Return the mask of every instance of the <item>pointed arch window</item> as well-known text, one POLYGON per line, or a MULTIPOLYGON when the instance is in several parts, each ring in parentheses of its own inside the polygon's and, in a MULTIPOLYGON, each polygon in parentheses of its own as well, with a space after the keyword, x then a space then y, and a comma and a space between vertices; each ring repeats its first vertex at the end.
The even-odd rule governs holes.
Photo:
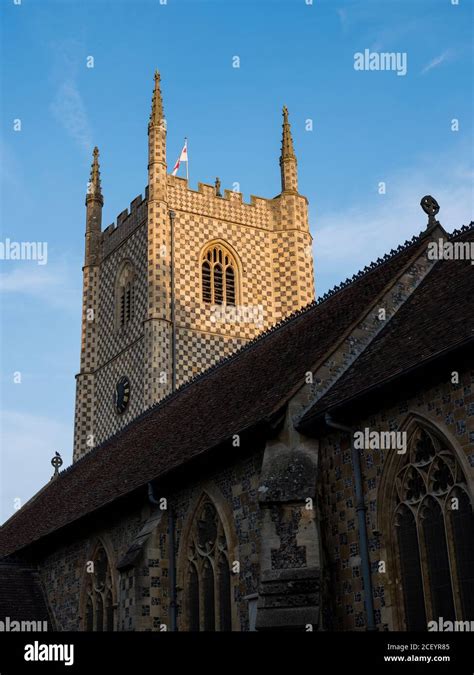
POLYGON ((205 303, 219 305, 236 306, 237 270, 237 266, 235 258, 230 251, 220 244, 215 243, 209 245, 204 252, 201 261, 201 272, 202 298, 205 303))
POLYGON ((86 570, 86 590, 84 627, 86 631, 114 631, 115 607, 113 599, 113 585, 111 569, 105 548, 99 544, 91 561, 93 564, 90 571, 86 570))
POLYGON ((230 631, 232 627, 232 618, 231 575, 226 538, 223 526, 215 507, 210 500, 205 499, 198 508, 189 533, 187 563, 188 567, 184 592, 187 606, 187 619, 190 631, 230 631))
POLYGON ((393 514, 394 540, 406 630, 427 630, 427 622, 441 618, 446 621, 474 619, 474 517, 466 480, 460 464, 447 442, 426 429, 419 426, 413 435, 407 452, 397 470, 394 483, 395 497, 393 514))
POLYGON ((116 324, 118 329, 122 329, 133 321, 135 313, 135 271, 133 265, 127 260, 122 266, 117 277, 116 292, 116 324))
POLYGON ((426 617, 423 593, 421 567, 418 544, 415 518, 411 510, 403 504, 396 514, 396 528, 400 562, 401 575, 404 581, 403 586, 406 615, 407 631, 426 630, 426 617))

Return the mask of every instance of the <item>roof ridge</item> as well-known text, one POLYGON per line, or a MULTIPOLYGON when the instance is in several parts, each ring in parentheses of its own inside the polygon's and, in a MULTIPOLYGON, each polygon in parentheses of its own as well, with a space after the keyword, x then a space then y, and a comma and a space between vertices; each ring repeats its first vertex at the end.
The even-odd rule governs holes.
MULTIPOLYGON (((371 272, 379 268, 416 243, 422 240, 428 230, 424 230, 414 236, 369 264, 354 274, 338 284, 324 294, 261 332, 229 354, 221 358, 213 364, 184 382, 176 389, 144 410, 126 425, 108 437, 101 443, 75 462, 61 471, 60 475, 66 473, 77 464, 123 433, 134 424, 148 416, 151 412, 160 408, 176 397, 189 387, 199 381, 205 379, 214 372, 252 348, 259 343, 301 316, 318 307, 338 293, 371 272)), ((468 225, 464 225, 460 228, 456 229, 449 235, 450 240, 474 228, 474 220, 468 225)))
POLYGON ((453 230, 453 232, 449 234, 449 238, 450 240, 456 238, 462 234, 463 234, 471 230, 474 230, 474 221, 471 221, 468 225, 464 225, 457 229, 453 230))
MULTIPOLYGON (((151 477, 163 476, 229 438, 238 424, 242 430, 270 417, 277 403, 287 400, 288 391, 299 382, 309 356, 321 359, 365 308, 368 302, 373 303, 388 282, 391 286, 401 273, 425 255, 427 244, 432 238, 429 229, 371 264, 327 293, 256 336, 238 350, 219 360, 205 371, 183 383, 179 388, 145 410, 132 421, 64 470, 18 512, 15 517, 1 527, 0 552, 20 550, 34 541, 128 494, 142 491, 151 477), (244 379, 241 390, 229 391, 229 403, 236 401, 236 409, 223 416, 215 430, 201 423, 202 413, 204 422, 213 419, 212 407, 205 405, 194 413, 192 423, 199 436, 198 444, 191 444, 184 434, 175 434, 182 421, 183 407, 192 411, 195 401, 215 401, 215 381, 220 377, 224 382, 232 370, 256 380, 248 390, 249 398, 242 411, 239 402, 247 388, 244 379), (75 503, 64 513, 46 517, 65 490, 70 493, 75 503), (116 465, 113 449, 124 460, 124 466, 116 465), (334 319, 327 328, 321 320, 333 313, 334 319), (283 377, 268 377, 268 373, 277 373, 283 365, 283 377), (123 467, 134 469, 123 479, 123 467), (282 348, 285 356, 282 363, 280 349, 275 349, 275 343, 282 348), (295 341, 300 347, 295 364, 295 341), (159 425, 161 415, 169 423, 159 425), (281 329, 280 333, 273 338, 264 340, 281 329), (257 361, 263 364, 255 370, 257 361), (229 362, 229 367, 217 370, 229 362), (88 484, 93 488, 89 495, 88 484)), ((472 224, 462 228, 464 239, 472 236, 472 224)), ((450 237, 440 229, 443 236, 450 237)))
POLYGON ((109 436, 97 446, 60 472, 59 475, 65 474, 84 459, 94 454, 111 441, 154 411, 162 407, 192 385, 201 380, 205 379, 214 372, 252 348, 299 317, 318 307, 341 291, 371 272, 379 268, 416 243, 422 240, 426 233, 425 229, 400 245, 396 249, 392 249, 383 256, 379 257, 353 275, 331 289, 321 296, 277 322, 258 334, 234 351, 223 357, 207 368, 184 382, 176 389, 144 410, 119 430, 109 436))

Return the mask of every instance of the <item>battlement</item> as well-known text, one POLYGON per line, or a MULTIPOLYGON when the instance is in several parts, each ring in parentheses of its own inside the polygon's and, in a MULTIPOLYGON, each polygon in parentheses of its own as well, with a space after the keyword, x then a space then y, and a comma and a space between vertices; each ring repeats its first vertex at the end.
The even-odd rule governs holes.
POLYGON ((199 182, 197 190, 191 189, 186 179, 168 175, 168 202, 170 207, 178 211, 190 212, 209 217, 266 229, 273 229, 274 214, 276 205, 274 200, 257 196, 251 195, 248 203, 244 201, 242 192, 227 189, 223 189, 221 195, 217 196, 215 185, 199 182))
POLYGON ((168 175, 168 183, 170 187, 181 191, 185 191, 195 195, 202 195, 209 198, 214 198, 220 201, 227 201, 253 207, 261 205, 266 205, 273 199, 252 195, 250 195, 250 201, 246 203, 243 199, 243 193, 234 190, 224 189, 222 196, 217 196, 215 185, 207 184, 202 182, 198 182, 198 190, 194 190, 189 187, 187 179, 180 177, 168 175))
POLYGON ((144 197, 141 194, 134 198, 130 204, 130 208, 122 211, 118 216, 116 222, 111 224, 103 231, 101 236, 102 252, 102 258, 106 257, 114 250, 138 227, 146 221, 147 215, 148 185, 144 197))

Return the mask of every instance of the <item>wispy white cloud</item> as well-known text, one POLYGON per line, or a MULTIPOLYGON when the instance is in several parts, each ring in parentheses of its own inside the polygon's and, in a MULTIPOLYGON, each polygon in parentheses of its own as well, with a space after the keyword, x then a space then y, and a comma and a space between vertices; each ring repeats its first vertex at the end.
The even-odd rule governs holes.
POLYGON ((56 120, 62 125, 65 130, 86 154, 89 154, 92 146, 92 133, 85 106, 77 85, 71 78, 63 82, 60 86, 51 105, 51 110, 56 120))
POLYGON ((0 488, 1 492, 0 503, 0 523, 13 514, 16 506, 25 504, 50 478, 53 472, 50 462, 56 450, 62 454, 65 467, 70 461, 70 449, 72 444, 71 427, 49 417, 10 410, 1 410, 0 415, 0 431, 2 442, 2 451, 0 455, 0 488))
POLYGON ((399 24, 381 28, 372 31, 369 49, 376 52, 383 51, 405 51, 402 46, 410 36, 419 31, 419 22, 415 20, 399 24))
POLYGON ((5 189, 18 191, 24 187, 24 183, 21 164, 16 153, 14 151, 11 145, 0 139, 0 153, 2 160, 0 163, 0 179, 5 189))
POLYGON ((473 218, 473 206, 472 185, 474 174, 471 166, 455 158, 440 157, 436 163, 420 160, 420 165, 386 179, 387 194, 379 195, 375 185, 373 196, 353 204, 346 209, 333 212, 320 213, 315 228, 314 254, 317 291, 318 296, 358 271, 371 262, 423 230, 428 222, 420 207, 420 199, 426 194, 432 194, 440 204, 440 212, 438 218, 448 232, 470 222, 473 218))
POLYGON ((78 83, 81 73, 81 63, 85 71, 85 49, 83 44, 76 40, 64 39, 51 44, 52 56, 52 65, 51 78, 55 87, 55 94, 50 107, 51 112, 57 121, 85 154, 89 156, 92 146, 92 131, 85 103, 81 94, 78 83))
POLYGON ((444 52, 432 59, 429 63, 425 65, 421 71, 421 75, 425 74, 435 68, 448 61, 452 59, 452 52, 449 50, 445 50, 444 52))
POLYGON ((32 261, 25 261, 17 263, 7 263, 14 266, 10 270, 0 272, 0 294, 4 296, 11 295, 17 295, 40 301, 53 308, 70 311, 76 311, 80 300, 80 289, 78 285, 81 281, 77 275, 77 270, 73 270, 72 266, 62 261, 55 264, 41 266, 32 261))
POLYGON ((343 31, 345 31, 347 27, 348 16, 347 11, 346 9, 342 8, 337 8, 336 11, 339 18, 340 24, 343 31))

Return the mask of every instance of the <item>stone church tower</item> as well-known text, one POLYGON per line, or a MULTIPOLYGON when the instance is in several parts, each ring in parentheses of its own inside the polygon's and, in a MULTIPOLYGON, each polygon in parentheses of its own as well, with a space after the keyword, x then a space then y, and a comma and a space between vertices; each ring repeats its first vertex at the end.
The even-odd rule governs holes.
POLYGON ((74 446, 74 461, 118 431, 143 411, 191 378, 241 346, 259 333, 314 300, 313 267, 306 198, 298 193, 297 165, 286 106, 283 110, 283 129, 281 155, 281 193, 272 199, 252 196, 249 203, 243 202, 241 193, 227 190, 221 196, 219 180, 215 186, 199 183, 197 191, 190 189, 187 180, 168 175, 166 159, 166 125, 160 88, 160 75, 156 73, 148 135, 149 158, 147 187, 144 198, 140 195, 118 217, 116 223, 101 231, 103 205, 97 148, 95 148, 86 202, 86 226, 80 371, 77 375, 74 446))

